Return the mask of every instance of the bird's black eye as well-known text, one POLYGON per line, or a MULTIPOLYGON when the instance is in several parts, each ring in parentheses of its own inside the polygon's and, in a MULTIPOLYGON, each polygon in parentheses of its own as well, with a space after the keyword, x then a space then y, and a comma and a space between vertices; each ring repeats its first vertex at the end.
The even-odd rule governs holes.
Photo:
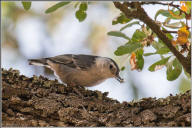
POLYGON ((109 69, 110 67, 110 71, 113 67, 114 66, 110 64, 109 69))

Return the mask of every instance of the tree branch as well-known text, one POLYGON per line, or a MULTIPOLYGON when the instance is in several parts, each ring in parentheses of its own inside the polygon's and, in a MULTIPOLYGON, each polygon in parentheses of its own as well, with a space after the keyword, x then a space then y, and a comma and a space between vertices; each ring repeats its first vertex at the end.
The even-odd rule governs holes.
POLYGON ((174 31, 162 30, 162 32, 167 33, 177 33, 177 31, 174 31))
POLYGON ((179 8, 181 6, 177 5, 174 5, 173 2, 168 3, 156 2, 142 2, 139 4, 143 5, 146 4, 144 5, 149 4, 155 4, 164 5, 171 6, 178 9, 179 11, 183 13, 187 16, 191 14, 188 14, 184 11, 179 8))
POLYGON ((159 39, 163 41, 164 43, 177 58, 179 61, 183 66, 187 73, 188 72, 191 76, 191 61, 190 61, 186 58, 172 45, 171 41, 164 33, 156 23, 149 17, 145 11, 141 6, 139 2, 131 2, 131 4, 127 3, 120 4, 122 3, 118 2, 114 2, 115 7, 119 9, 124 13, 127 18, 135 18, 140 20, 146 24, 146 25, 150 27, 153 32, 155 32, 159 39), (131 10, 127 8, 130 7, 135 10, 133 11, 131 11, 131 10))
POLYGON ((190 90, 184 94, 180 94, 175 96, 170 96, 166 98, 156 100, 155 98, 146 98, 136 102, 126 102, 120 103, 117 101, 107 97, 107 93, 102 93, 99 91, 93 91, 87 90, 83 88, 78 88, 78 92, 82 93, 83 97, 79 96, 73 89, 73 87, 66 86, 57 82, 58 81, 49 80, 41 76, 40 77, 34 76, 30 78, 26 77, 23 75, 19 75, 18 71, 14 70, 2 70, 2 126, 7 127, 16 127, 20 126, 25 127, 60 126, 69 126, 73 127, 76 126, 88 126, 92 127, 97 126, 97 127, 102 126, 122 126, 149 126, 191 126, 191 95, 190 90))

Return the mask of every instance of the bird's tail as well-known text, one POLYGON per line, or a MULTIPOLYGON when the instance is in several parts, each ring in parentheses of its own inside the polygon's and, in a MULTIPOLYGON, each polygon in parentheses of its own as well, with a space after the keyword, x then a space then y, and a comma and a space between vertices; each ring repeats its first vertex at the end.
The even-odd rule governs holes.
POLYGON ((42 66, 49 66, 47 62, 47 59, 45 58, 41 58, 43 59, 29 59, 28 62, 29 60, 29 65, 33 65, 42 66))

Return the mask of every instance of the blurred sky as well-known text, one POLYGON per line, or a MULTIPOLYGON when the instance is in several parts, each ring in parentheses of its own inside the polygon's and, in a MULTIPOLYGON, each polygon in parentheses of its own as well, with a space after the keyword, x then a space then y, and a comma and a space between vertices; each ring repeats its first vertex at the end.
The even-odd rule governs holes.
MULTIPOLYGON (((112 2, 89 2, 86 21, 80 22, 75 18, 75 9, 72 4, 65 6, 50 14, 45 14, 46 9, 58 2, 32 2, 32 6, 29 11, 25 11, 22 6, 20 1, 17 2, 4 2, 2 5, 2 40, 3 38, 2 47, 2 67, 7 69, 11 68, 20 70, 20 73, 30 77, 34 75, 43 75, 52 79, 56 78, 52 75, 47 75, 42 67, 32 66, 28 65, 27 59, 53 56, 63 54, 90 54, 104 56, 113 58, 121 68, 125 62, 126 69, 120 75, 125 79, 125 83, 121 84, 114 79, 109 79, 98 86, 87 88, 93 90, 99 90, 103 92, 109 92, 109 96, 120 101, 131 101, 131 100, 150 96, 159 98, 168 96, 171 92, 173 94, 179 93, 178 87, 181 79, 185 78, 184 73, 176 80, 171 82, 166 79, 166 69, 164 68, 161 70, 154 72, 147 71, 149 66, 161 58, 157 55, 149 57, 145 57, 145 64, 143 70, 140 72, 130 70, 129 62, 126 56, 118 57, 113 54, 117 47, 126 43, 126 40, 116 37, 107 36, 107 32, 114 30, 119 30, 123 25, 112 25, 112 20, 120 14, 119 10, 115 8, 112 2)), ((156 12, 160 9, 167 9, 167 7, 156 5, 157 6, 151 5, 144 7, 151 18, 154 18, 156 12)), ((134 26, 123 31, 125 33, 130 37, 138 26, 134 26)), ((157 20, 163 21, 165 17, 159 16, 157 20)), ((152 52, 153 48, 147 48, 145 52, 152 52)))

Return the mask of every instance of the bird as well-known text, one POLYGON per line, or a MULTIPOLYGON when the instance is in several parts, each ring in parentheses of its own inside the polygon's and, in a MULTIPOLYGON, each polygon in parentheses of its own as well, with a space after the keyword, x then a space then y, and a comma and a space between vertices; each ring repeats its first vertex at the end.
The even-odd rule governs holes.
POLYGON ((98 56, 91 55, 77 54, 62 54, 64 55, 59 55, 52 57, 36 59, 28 59, 29 63, 29 65, 43 66, 49 68, 54 71, 54 73, 57 77, 59 79, 64 83, 70 86, 76 86, 89 87, 97 85, 109 78, 116 78, 121 84, 124 80, 118 75, 120 71, 118 66, 114 60, 110 58, 98 56))

